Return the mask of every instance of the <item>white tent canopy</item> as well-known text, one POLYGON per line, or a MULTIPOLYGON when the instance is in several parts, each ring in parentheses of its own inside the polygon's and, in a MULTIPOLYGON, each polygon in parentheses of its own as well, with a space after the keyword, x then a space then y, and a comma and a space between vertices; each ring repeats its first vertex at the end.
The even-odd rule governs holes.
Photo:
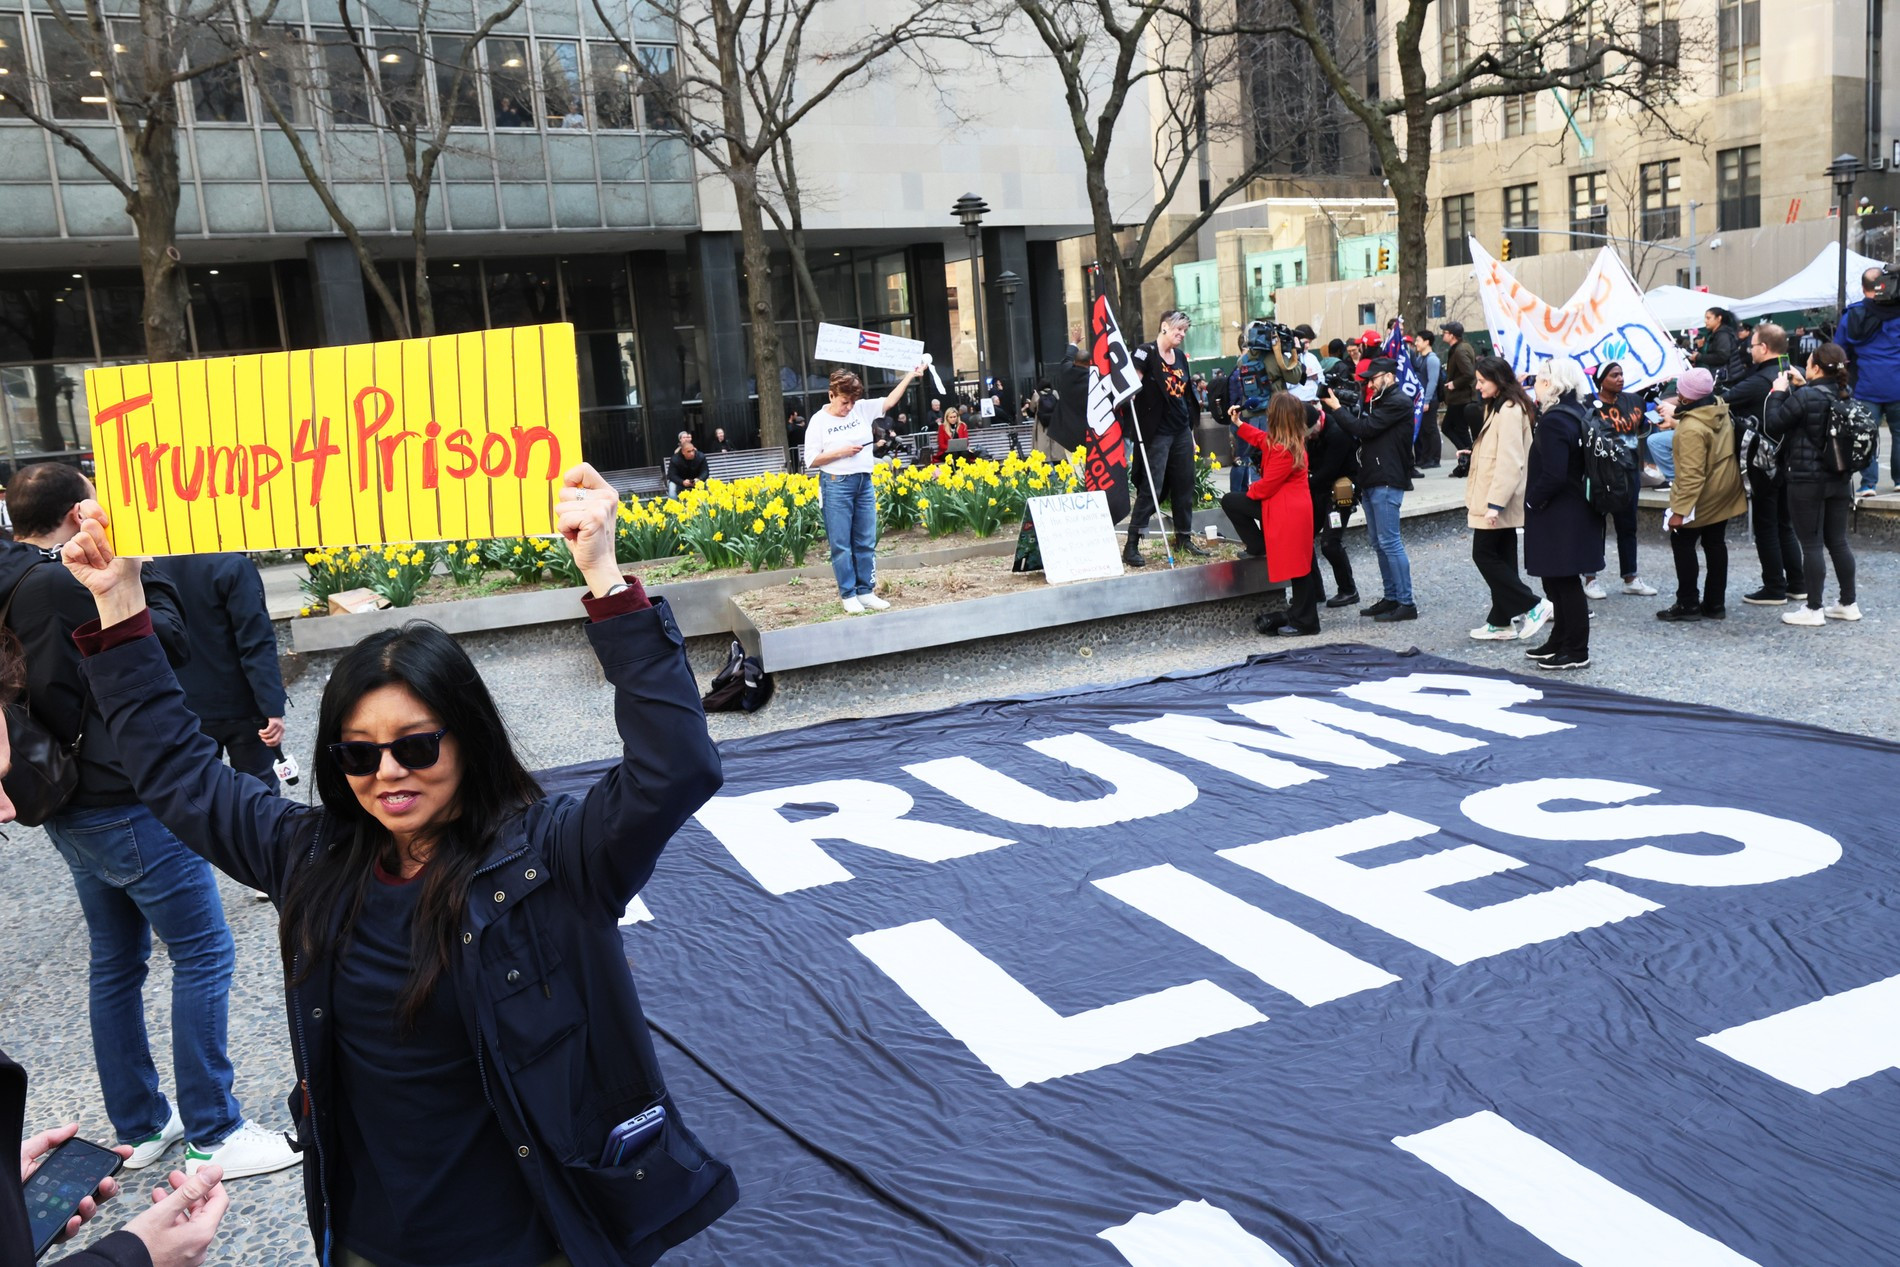
MULTIPOLYGON (((1742 319, 1778 312, 1833 307, 1837 296, 1839 245, 1831 242, 1804 268, 1780 284, 1749 298, 1735 298, 1672 286, 1657 287, 1644 292, 1644 302, 1663 327, 1677 331, 1701 326, 1704 313, 1711 307, 1726 308, 1742 319)), ((1848 291, 1850 302, 1860 296, 1859 275, 1867 268, 1880 266, 1881 261, 1850 251, 1848 255, 1848 291)))

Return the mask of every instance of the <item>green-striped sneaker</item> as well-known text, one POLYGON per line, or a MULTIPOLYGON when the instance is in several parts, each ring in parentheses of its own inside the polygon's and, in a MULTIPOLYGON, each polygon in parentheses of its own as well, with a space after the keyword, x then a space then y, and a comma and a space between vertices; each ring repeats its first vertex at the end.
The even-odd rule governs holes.
POLYGON ((282 1133, 272 1132, 246 1119, 220 1143, 207 1149, 188 1143, 185 1155, 187 1175, 195 1174, 201 1166, 214 1163, 221 1167, 227 1181, 281 1170, 300 1163, 302 1158, 282 1133))
POLYGON ((130 1170, 141 1169, 157 1161, 176 1143, 184 1138, 184 1127, 176 1106, 172 1106, 169 1119, 161 1131, 143 1139, 129 1142, 133 1147, 133 1153, 124 1161, 124 1168, 130 1170))

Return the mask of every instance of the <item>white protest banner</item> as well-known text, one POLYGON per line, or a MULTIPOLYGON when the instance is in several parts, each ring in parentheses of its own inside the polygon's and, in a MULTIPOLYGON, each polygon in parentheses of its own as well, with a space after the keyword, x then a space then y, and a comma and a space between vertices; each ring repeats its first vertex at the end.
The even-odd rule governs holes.
POLYGON ((819 323, 813 354, 815 360, 833 361, 907 371, 925 360, 924 344, 920 341, 877 331, 865 331, 828 323, 819 323))
POLYGON ((1635 390, 1677 377, 1689 367, 1663 325, 1645 306, 1640 289, 1612 248, 1604 247, 1576 292, 1559 307, 1531 293, 1472 237, 1470 247, 1486 323, 1495 354, 1508 360, 1517 374, 1535 373, 1538 365, 1556 356, 1572 357, 1592 378, 1599 366, 1614 361, 1624 368, 1626 389, 1635 390))
POLYGON ((1052 584, 1119 576, 1124 574, 1114 526, 1109 515, 1106 492, 1097 491, 1032 498, 1027 502, 1046 579, 1052 584))

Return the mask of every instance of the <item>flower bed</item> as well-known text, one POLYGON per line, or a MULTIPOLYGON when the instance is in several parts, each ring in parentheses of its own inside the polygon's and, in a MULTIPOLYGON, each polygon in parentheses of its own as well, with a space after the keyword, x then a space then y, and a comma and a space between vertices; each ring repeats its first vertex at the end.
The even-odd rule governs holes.
MULTIPOLYGON (((654 581, 735 571, 758 572, 805 566, 813 547, 825 540, 818 477, 809 474, 773 473, 730 482, 714 480, 674 497, 624 500, 617 513, 616 554, 623 565, 673 559, 678 566, 653 575, 654 581)), ((398 607, 540 586, 571 587, 583 583, 570 556, 555 537, 510 537, 447 542, 323 548, 305 553, 304 616, 324 613, 331 594, 367 587, 398 607)), ((1029 498, 1078 490, 1085 453, 1078 450, 1070 462, 1053 463, 1040 453, 921 466, 880 465, 873 474, 882 539, 903 539, 919 532, 933 539, 967 534, 981 539, 1020 524, 1029 498)), ((1204 453, 1197 461, 1196 504, 1211 506, 1217 462, 1204 453)))

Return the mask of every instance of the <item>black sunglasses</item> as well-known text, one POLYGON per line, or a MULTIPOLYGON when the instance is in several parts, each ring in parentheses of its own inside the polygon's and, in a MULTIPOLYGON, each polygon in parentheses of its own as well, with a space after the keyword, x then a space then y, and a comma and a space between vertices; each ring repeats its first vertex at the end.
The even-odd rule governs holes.
POLYGON ((427 769, 436 764, 440 757, 441 739, 449 732, 445 728, 434 731, 408 734, 386 743, 359 741, 336 742, 327 746, 332 758, 345 775, 360 777, 372 775, 380 768, 383 750, 388 750, 400 766, 408 770, 427 769))

